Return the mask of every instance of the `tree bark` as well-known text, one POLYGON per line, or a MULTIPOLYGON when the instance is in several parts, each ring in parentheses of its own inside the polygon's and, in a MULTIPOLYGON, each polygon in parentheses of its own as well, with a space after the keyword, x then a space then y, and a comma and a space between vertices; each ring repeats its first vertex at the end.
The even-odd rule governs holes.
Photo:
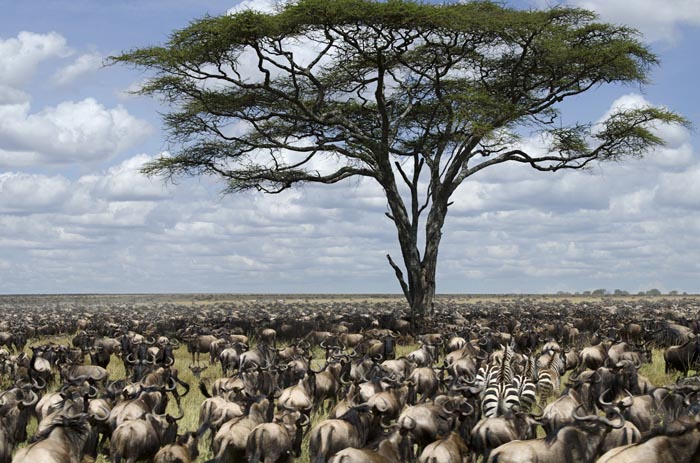
MULTIPOLYGON (((417 222, 409 220, 402 198, 395 189, 389 189, 385 186, 389 207, 392 212, 390 217, 395 225, 406 271, 406 278, 390 256, 387 256, 391 265, 394 269, 410 308, 410 312, 415 321, 419 322, 432 314, 436 289, 436 276, 438 252, 447 211, 447 198, 443 197, 440 189, 436 188, 432 195, 432 204, 426 220, 425 229, 425 246, 422 258, 418 247, 419 239, 417 222)), ((419 218, 414 215, 414 221, 419 218)))

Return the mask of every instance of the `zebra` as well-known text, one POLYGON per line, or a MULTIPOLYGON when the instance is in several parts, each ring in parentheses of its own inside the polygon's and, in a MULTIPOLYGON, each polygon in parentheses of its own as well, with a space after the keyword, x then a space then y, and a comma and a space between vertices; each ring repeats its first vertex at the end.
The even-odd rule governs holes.
POLYGON ((506 413, 507 411, 520 406, 520 398, 518 389, 511 384, 497 383, 491 385, 484 390, 481 402, 482 410, 484 416, 490 418, 500 416, 506 413))
POLYGON ((489 386, 497 382, 499 371, 496 365, 490 364, 485 367, 480 367, 476 375, 475 382, 475 386, 484 389, 489 386))
POLYGON ((520 391, 513 383, 513 375, 512 366, 513 350, 506 344, 501 354, 494 359, 495 362, 484 369, 480 369, 477 378, 483 382, 484 389, 481 399, 482 413, 487 417, 494 417, 502 415, 512 408, 520 406, 520 391))
POLYGON ((512 386, 516 389, 518 395, 520 411, 531 411, 536 401, 536 396, 537 388, 535 383, 525 375, 518 375, 513 378, 512 386))
POLYGON ((560 380, 561 376, 565 371, 565 358, 560 354, 549 349, 547 362, 545 366, 537 371, 537 376, 536 380, 537 390, 540 395, 540 406, 544 407, 554 392, 559 390, 560 386, 560 380))

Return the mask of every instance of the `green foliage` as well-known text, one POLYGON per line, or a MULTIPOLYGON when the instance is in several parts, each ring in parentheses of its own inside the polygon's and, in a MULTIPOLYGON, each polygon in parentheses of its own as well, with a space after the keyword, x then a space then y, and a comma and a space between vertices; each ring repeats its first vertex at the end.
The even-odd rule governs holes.
POLYGON ((187 175, 214 174, 225 178, 231 191, 255 188, 275 192, 301 182, 332 183, 357 174, 384 181, 392 157, 419 156, 434 163, 451 154, 455 168, 445 170, 444 183, 453 189, 473 171, 462 169, 475 153, 488 158, 511 148, 517 137, 503 133, 529 124, 550 135, 550 156, 538 157, 516 151, 498 161, 526 162, 543 170, 585 167, 589 161, 641 155, 647 148, 662 143, 651 130, 654 123, 686 123, 679 115, 653 107, 619 111, 596 128, 590 124, 558 125, 558 102, 607 82, 645 83, 649 69, 658 59, 637 39, 637 32, 629 28, 597 22, 595 14, 582 9, 559 7, 541 11, 516 10, 491 2, 428 4, 404 0, 381 2, 366 0, 302 0, 287 4, 274 14, 247 11, 218 17, 205 17, 174 33, 164 46, 141 48, 111 58, 114 63, 128 63, 155 73, 139 92, 163 97, 174 109, 164 117, 171 139, 179 149, 173 157, 163 158, 146 167, 147 174, 187 175), (345 160, 344 170, 325 175, 308 168, 310 158, 330 155, 345 160), (305 58, 295 44, 316 43, 315 56, 305 58), (299 158, 279 156, 280 149, 299 154, 299 158), (232 133, 231 125, 238 122, 242 125, 232 133), (600 144, 591 146, 591 134, 600 144))

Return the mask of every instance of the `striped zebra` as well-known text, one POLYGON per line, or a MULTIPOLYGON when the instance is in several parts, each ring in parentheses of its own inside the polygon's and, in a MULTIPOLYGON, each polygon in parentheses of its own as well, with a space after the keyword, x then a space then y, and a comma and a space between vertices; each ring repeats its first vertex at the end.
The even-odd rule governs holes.
POLYGON ((482 394, 481 404, 484 416, 489 417, 498 417, 514 407, 520 407, 519 390, 513 384, 513 373, 512 368, 513 350, 506 344, 503 351, 498 353, 494 358, 492 363, 484 370, 481 377, 485 388, 482 394))
POLYGON ((523 372, 523 376, 532 382, 537 382, 537 365, 536 360, 534 356, 530 355, 531 356, 526 356, 526 364, 523 372))
POLYGON ((560 387, 560 380, 561 376, 565 370, 565 358, 560 354, 550 350, 546 355, 550 356, 545 366, 537 371, 537 390, 540 395, 540 404, 543 408, 555 391, 558 391, 560 387))
POLYGON ((513 378, 512 386, 516 389, 518 395, 520 411, 531 411, 536 401, 537 386, 532 380, 525 375, 520 375, 513 378))
POLYGON ((484 390, 481 402, 482 412, 484 416, 490 418, 500 416, 506 413, 507 411, 520 406, 520 398, 518 389, 511 384, 496 383, 491 385, 484 390))
POLYGON ((475 382, 475 386, 484 389, 490 385, 497 383, 497 379, 499 371, 496 365, 490 364, 489 365, 480 367, 476 375, 475 382))

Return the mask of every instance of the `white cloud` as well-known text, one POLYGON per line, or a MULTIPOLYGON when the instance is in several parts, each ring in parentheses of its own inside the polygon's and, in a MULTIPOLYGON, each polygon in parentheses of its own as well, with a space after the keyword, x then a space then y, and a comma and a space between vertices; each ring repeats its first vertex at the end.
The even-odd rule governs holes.
POLYGON ((32 174, 9 172, 0 174, 0 211, 22 211, 26 210, 39 211, 46 211, 60 206, 61 203, 67 199, 70 189, 70 182, 62 176, 54 176, 50 177, 32 174))
POLYGON ((0 84, 0 105, 13 105, 26 103, 30 100, 30 96, 26 93, 20 90, 6 85, 0 84))
POLYGON ((21 168, 31 167, 41 163, 42 161, 42 156, 35 152, 29 151, 6 150, 0 149, 0 167, 21 168))
POLYGON ((257 11, 265 13, 271 13, 275 11, 286 2, 283 0, 243 0, 235 6, 227 10, 227 14, 231 15, 242 11, 249 10, 257 11))
POLYGON ((673 207, 678 207, 696 210, 700 210, 700 165, 696 165, 692 168, 680 173, 666 173, 660 176, 658 189, 655 196, 656 201, 662 208, 673 207))
POLYGON ((58 70, 53 76, 53 81, 58 85, 66 85, 74 81, 81 76, 88 73, 96 71, 102 66, 103 58, 99 53, 94 52, 78 56, 74 61, 74 62, 58 70))
POLYGON ((65 38, 56 32, 41 34, 23 31, 18 34, 16 38, 0 39, 0 84, 15 86, 22 84, 33 75, 39 63, 53 57, 63 58, 70 55, 71 51, 67 46, 65 38))
MULTIPOLYGON (((567 0, 568 4, 595 11, 600 15, 602 20, 615 23, 629 25, 641 31, 646 41, 652 42, 661 41, 669 43, 673 43, 680 39, 682 26, 700 26, 700 3, 696 0, 636 0, 632 3, 628 0, 567 0)), ((540 7, 551 6, 560 3, 549 0, 537 0, 536 2, 540 7)))
POLYGON ((110 200, 128 201, 151 200, 163 198, 170 194, 161 180, 148 178, 139 171, 145 163, 154 159, 146 154, 130 158, 115 166, 109 168, 105 175, 93 175, 83 177, 80 182, 86 185, 92 184, 92 189, 97 196, 110 200))
POLYGON ((54 107, 45 108, 36 113, 30 113, 29 103, 0 106, 0 150, 38 153, 43 162, 54 164, 104 160, 140 142, 152 132, 149 124, 130 115, 123 106, 107 109, 91 97, 78 102, 66 101, 54 107))

